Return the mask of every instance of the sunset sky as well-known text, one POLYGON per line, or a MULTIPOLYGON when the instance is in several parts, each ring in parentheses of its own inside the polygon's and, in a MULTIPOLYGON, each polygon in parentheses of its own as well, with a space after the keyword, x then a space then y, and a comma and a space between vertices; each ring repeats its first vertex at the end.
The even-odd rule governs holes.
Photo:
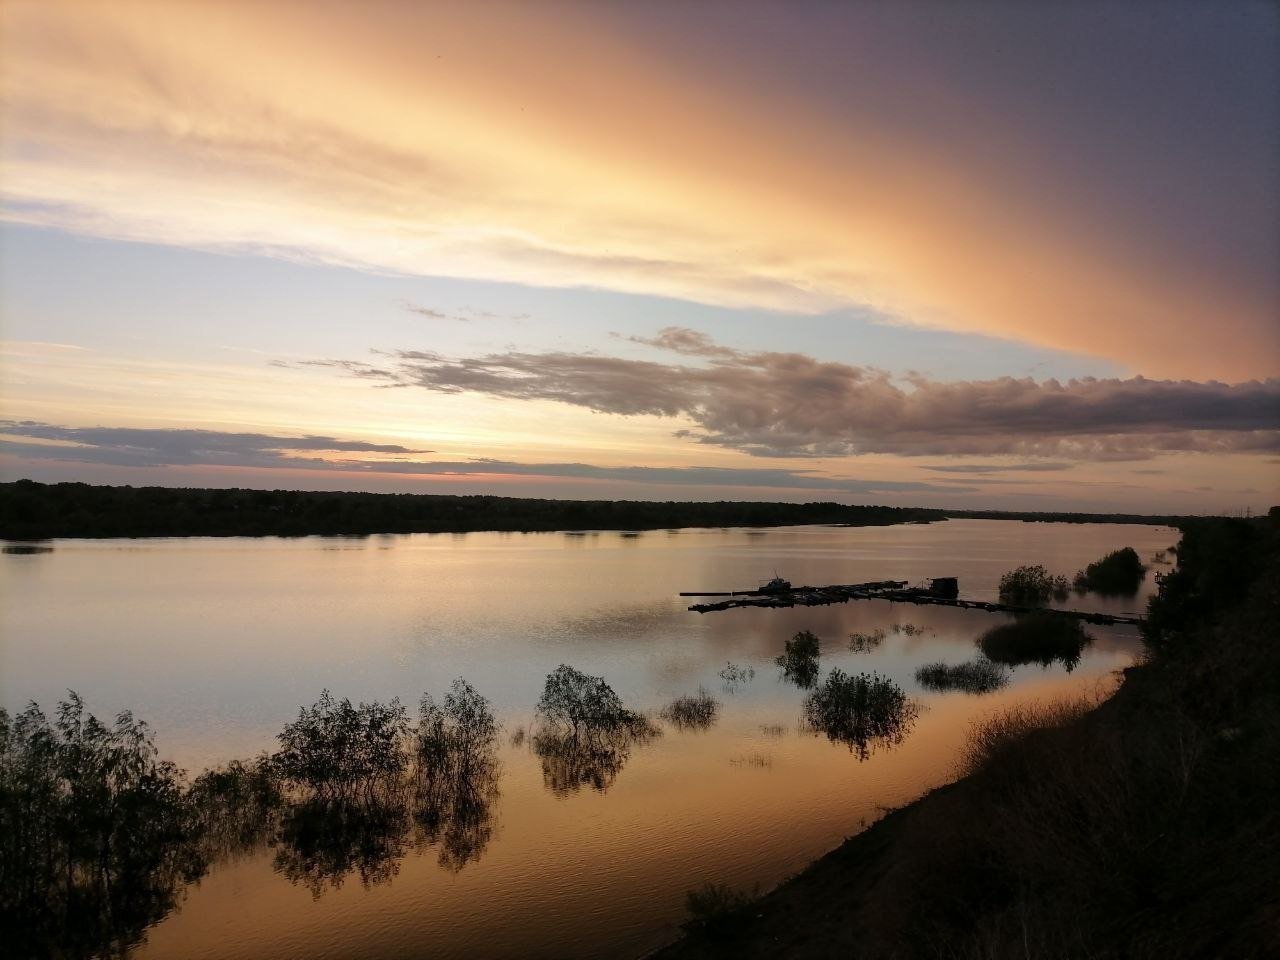
POLYGON ((617 498, 819 500, 979 508, 1208 512, 1263 510, 1280 499, 1280 10, 1276 4, 388 3, 0 0, 0 472, 8 479, 617 498))

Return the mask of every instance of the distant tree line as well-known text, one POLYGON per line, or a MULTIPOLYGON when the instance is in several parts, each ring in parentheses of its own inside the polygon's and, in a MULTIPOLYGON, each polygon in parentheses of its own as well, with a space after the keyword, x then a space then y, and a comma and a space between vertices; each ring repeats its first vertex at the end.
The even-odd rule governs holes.
POLYGON ((1154 515, 1115 513, 1092 513, 974 510, 947 510, 945 515, 952 519, 985 519, 1018 520, 1025 522, 1137 524, 1180 527, 1198 518, 1181 515, 1154 515))
POLYGON ((769 502, 583 501, 503 497, 236 489, 185 489, 156 487, 100 486, 81 483, 46 484, 21 480, 0 485, 0 538, 20 540, 62 537, 242 536, 350 535, 479 531, 638 530, 686 527, 774 526, 812 524, 885 525, 946 519, 943 511, 920 508, 845 505, 832 502, 792 503, 769 502))

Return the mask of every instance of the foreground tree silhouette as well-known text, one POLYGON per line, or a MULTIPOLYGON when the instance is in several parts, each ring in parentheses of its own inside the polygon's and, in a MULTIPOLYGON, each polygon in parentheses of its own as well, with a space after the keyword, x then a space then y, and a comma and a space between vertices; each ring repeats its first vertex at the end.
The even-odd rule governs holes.
POLYGON ((206 865, 197 844, 198 826, 185 793, 184 775, 171 763, 158 761, 150 728, 124 711, 110 727, 85 711, 82 699, 71 691, 52 724, 35 703, 15 717, 0 709, 0 931, 4 950, 15 956, 92 956, 122 953, 141 940, 145 928, 168 913, 178 902, 184 885, 202 875, 206 865))

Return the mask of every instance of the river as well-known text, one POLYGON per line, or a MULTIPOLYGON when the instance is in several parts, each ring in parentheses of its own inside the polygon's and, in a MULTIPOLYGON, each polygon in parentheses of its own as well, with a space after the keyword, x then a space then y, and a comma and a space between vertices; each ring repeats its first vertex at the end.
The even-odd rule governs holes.
MULTIPOLYGON (((280 866, 279 847, 257 847, 218 863, 130 953, 139 958, 621 957, 638 955, 677 935, 687 891, 707 881, 767 890, 883 813, 954 777, 957 753, 971 721, 1016 700, 1107 692, 1141 648, 1135 627, 1095 627, 1078 665, 1018 665, 1005 689, 985 695, 928 692, 914 681, 918 665, 972 659, 975 639, 1007 616, 868 600, 830 607, 689 613, 679 591, 752 587, 777 573, 799 585, 958 576, 962 597, 994 601, 1000 575, 1018 564, 1038 563, 1066 576, 1113 549, 1132 545, 1144 559, 1175 544, 1176 530, 1150 526, 955 520, 927 525, 565 533, 378 536, 350 538, 53 541, 51 550, 0 556, 0 704, 12 711, 35 699, 48 710, 70 687, 101 717, 127 708, 152 725, 161 754, 192 771, 272 749, 279 729, 325 689, 354 701, 398 697, 413 710, 424 691, 439 697, 461 676, 491 701, 503 728, 497 798, 462 850, 427 840, 387 855, 377 871, 334 873, 319 884, 301 882, 280 866), (606 679, 628 705, 656 714, 675 697, 705 689, 720 701, 718 721, 708 730, 682 730, 669 723, 594 783, 552 784, 528 736, 544 677, 562 662, 606 679), (865 756, 804 728, 804 693, 773 664, 786 639, 803 629, 822 639, 821 670, 875 671, 898 682, 919 703, 920 713, 900 744, 882 744, 865 756), (886 632, 872 650, 851 651, 850 634, 886 632), (755 676, 729 685, 719 675, 730 661, 755 676)), ((1140 613, 1154 586, 1154 567, 1136 597, 1071 596, 1064 607, 1140 613)))

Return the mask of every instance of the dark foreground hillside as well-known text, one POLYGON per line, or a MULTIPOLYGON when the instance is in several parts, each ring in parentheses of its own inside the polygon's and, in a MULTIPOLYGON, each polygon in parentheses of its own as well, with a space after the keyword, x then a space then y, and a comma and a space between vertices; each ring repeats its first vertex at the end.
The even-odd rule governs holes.
POLYGON ((659 953, 660 957, 1079 958, 1280 957, 1280 647, 1280 538, 1275 517, 1258 521, 1199 521, 1185 526, 1177 570, 1166 577, 1150 609, 1148 662, 1128 670, 1120 692, 1096 710, 1083 703, 1018 710, 976 729, 958 765, 970 775, 885 818, 759 901, 743 905, 725 892, 702 895, 700 921, 689 937, 659 953))
POLYGON ((881 506, 853 506, 831 503, 584 501, 478 496, 104 486, 75 483, 46 484, 21 480, 0 485, 0 539, 40 539, 60 537, 242 536, 361 535, 383 533, 580 530, 639 530, 684 527, 767 526, 814 524, 883 525, 944 519, 943 511, 881 506))

